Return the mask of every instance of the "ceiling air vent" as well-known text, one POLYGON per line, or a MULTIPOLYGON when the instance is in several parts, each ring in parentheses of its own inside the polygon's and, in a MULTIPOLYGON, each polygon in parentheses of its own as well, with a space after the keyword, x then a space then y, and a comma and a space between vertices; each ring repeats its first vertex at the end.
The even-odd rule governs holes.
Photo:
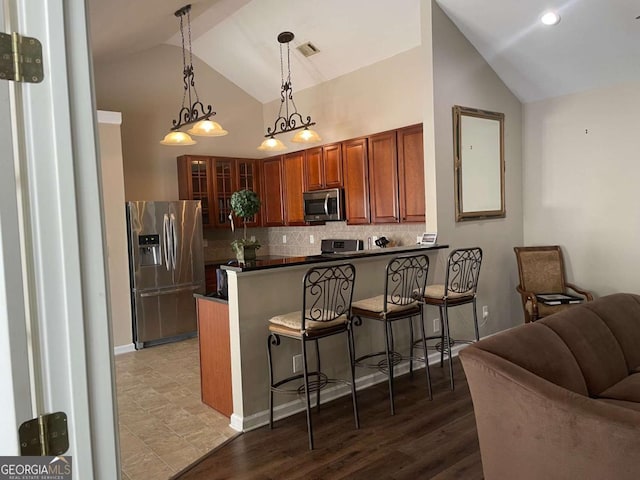
POLYGON ((305 57, 309 57, 316 54, 320 52, 320 50, 314 45, 311 42, 307 42, 303 44, 297 47, 297 48, 305 57))

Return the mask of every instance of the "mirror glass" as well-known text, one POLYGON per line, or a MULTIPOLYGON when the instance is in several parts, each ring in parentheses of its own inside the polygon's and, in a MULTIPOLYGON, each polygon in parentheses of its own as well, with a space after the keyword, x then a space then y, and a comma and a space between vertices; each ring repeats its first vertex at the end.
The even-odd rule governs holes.
POLYGON ((462 220, 505 216, 504 185, 504 114, 459 106, 453 106, 454 132, 454 152, 456 221, 462 220))

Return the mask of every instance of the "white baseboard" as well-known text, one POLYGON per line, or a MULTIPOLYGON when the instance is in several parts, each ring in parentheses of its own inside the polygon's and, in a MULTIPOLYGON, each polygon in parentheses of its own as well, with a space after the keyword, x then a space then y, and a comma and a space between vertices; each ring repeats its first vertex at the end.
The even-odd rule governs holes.
POLYGON ((243 431, 242 418, 234 413, 234 414, 231 415, 230 420, 230 427, 235 430, 241 432, 243 431))
POLYGON ((114 347, 114 355, 118 355, 135 351, 135 347, 134 342, 130 344, 122 345, 114 347))
MULTIPOLYGON (((269 424, 269 411, 267 409, 246 417, 243 417, 234 413, 231 417, 231 428, 240 431, 250 431, 269 424)), ((303 411, 307 408, 304 403, 298 399, 274 407, 274 421, 279 420, 303 411)), ((359 391, 381 382, 387 382, 387 375, 377 371, 361 377, 356 378, 356 390, 359 391)), ((350 395, 351 391, 348 385, 341 384, 322 390, 321 400, 323 404, 343 396, 350 395)), ((399 376, 409 372, 409 362, 405 361, 396 367, 394 371, 399 376)), ((437 351, 429 354, 429 365, 439 363, 441 354, 437 351)), ((452 357, 457 356, 459 351, 467 345, 465 344, 457 344, 452 349, 452 357)), ((421 361, 414 363, 414 371, 420 370, 425 367, 421 361)))

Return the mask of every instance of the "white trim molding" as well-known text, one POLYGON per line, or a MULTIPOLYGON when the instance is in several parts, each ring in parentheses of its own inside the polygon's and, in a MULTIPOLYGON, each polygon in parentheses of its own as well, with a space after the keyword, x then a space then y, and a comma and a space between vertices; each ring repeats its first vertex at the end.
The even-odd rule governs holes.
POLYGON ((133 352, 137 349, 135 349, 135 344, 133 343, 129 343, 131 344, 127 344, 114 347, 114 355, 119 355, 127 353, 133 352))
POLYGON ((107 124, 113 124, 122 125, 122 113, 120 112, 106 111, 98 110, 97 115, 98 123, 107 124))

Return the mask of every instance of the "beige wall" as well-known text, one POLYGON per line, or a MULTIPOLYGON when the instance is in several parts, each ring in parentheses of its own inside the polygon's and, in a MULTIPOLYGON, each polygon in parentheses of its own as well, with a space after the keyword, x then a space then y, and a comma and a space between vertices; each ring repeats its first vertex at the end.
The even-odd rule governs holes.
MULTIPOLYGON (((479 311, 483 305, 488 305, 490 314, 488 321, 480 329, 481 335, 486 335, 523 322, 521 307, 515 289, 517 282, 517 272, 513 247, 523 243, 522 174, 522 107, 520 102, 508 89, 474 48, 433 1, 433 75, 437 209, 437 220, 439 241, 446 242, 453 248, 471 246, 481 246, 484 255, 481 270, 478 297, 479 311), (505 113, 506 218, 474 221, 456 222, 454 214, 454 196, 452 108, 455 104, 505 113)), ((455 315, 452 322, 453 336, 460 335, 467 339, 472 331, 472 324, 468 321, 469 313, 454 309, 455 315)), ((443 271, 444 256, 440 256, 439 272, 443 271)), ((437 317, 437 312, 427 312, 427 318, 437 317)))
POLYGON ((123 173, 123 164, 121 140, 121 114, 114 112, 108 112, 98 111, 102 196, 106 239, 110 313, 113 341, 115 348, 132 345, 132 322, 131 317, 126 227, 123 173))
MULTIPOLYGON (((421 69, 421 48, 417 47, 390 58, 302 91, 295 91, 295 69, 293 73, 294 99, 299 112, 305 117, 309 114, 316 124, 315 128, 322 138, 322 144, 353 138, 422 122, 422 97, 423 73, 421 69)), ((264 129, 273 126, 280 104, 279 99, 264 105, 264 129)), ((279 136, 289 148, 285 153, 302 149, 289 142, 293 134, 279 136)))
POLYGON ((640 236, 640 202, 638 194, 638 179, 640 175, 636 139, 638 132, 637 113, 640 109, 640 82, 569 95, 525 105, 524 127, 525 131, 524 208, 524 240, 527 245, 558 244, 562 246, 569 280, 600 295, 623 291, 636 293, 640 291, 640 278, 637 267, 640 262, 638 243, 640 236))
POLYGON ((125 195, 127 200, 175 200, 178 196, 176 157, 185 154, 207 154, 258 158, 256 147, 262 139, 262 105, 194 56, 196 85, 200 99, 206 105, 211 103, 217 114, 215 118, 230 132, 227 136, 210 138, 196 137, 198 144, 186 147, 175 147, 163 146, 158 143, 168 131, 181 106, 183 87, 181 70, 182 60, 180 47, 162 45, 112 63, 95 65, 95 79, 97 104, 100 109, 120 111, 126 120, 122 129, 125 183, 125 195))

